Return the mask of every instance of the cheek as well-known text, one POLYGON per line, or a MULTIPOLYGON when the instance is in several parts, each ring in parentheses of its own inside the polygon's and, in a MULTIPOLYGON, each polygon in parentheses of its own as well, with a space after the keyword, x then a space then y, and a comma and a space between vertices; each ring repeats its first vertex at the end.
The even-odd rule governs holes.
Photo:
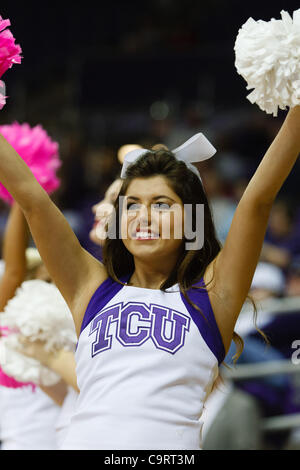
POLYGON ((184 236, 184 216, 182 210, 177 210, 169 213, 163 213, 160 218, 160 228, 162 233, 166 235, 169 233, 169 237, 172 239, 182 239, 184 236))
POLYGON ((135 230, 138 224, 136 213, 132 212, 127 212, 125 211, 122 213, 120 225, 121 231, 121 238, 124 239, 130 238, 130 234, 132 234, 135 230))
POLYGON ((126 213, 124 212, 123 211, 121 218, 120 226, 121 232, 121 237, 122 239, 126 239, 128 235, 128 217, 126 213))

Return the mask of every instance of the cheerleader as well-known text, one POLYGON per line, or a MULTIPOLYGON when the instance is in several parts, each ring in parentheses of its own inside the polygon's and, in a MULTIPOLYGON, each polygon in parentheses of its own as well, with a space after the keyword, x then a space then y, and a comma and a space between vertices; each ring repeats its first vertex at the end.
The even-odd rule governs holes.
POLYGON ((75 357, 73 352, 62 349, 52 353, 46 350, 42 341, 31 341, 22 337, 20 341, 22 345, 22 354, 35 359, 41 364, 60 376, 61 380, 59 384, 54 387, 41 387, 55 403, 59 404, 60 408, 55 424, 56 442, 59 448, 62 443, 69 426, 71 418, 74 412, 79 392, 77 383, 75 357), (62 399, 59 401, 59 394, 61 390, 62 399))
MULTIPOLYGON (((57 448, 55 426, 63 399, 66 392, 62 384, 54 387, 44 387, 43 391, 37 387, 33 390, 33 384, 21 384, 12 380, 14 388, 0 387, 0 411, 2 450, 51 450, 57 448), (52 400, 46 395, 51 395, 52 400)), ((0 302, 2 313, 8 301, 14 296, 17 289, 26 278, 39 277, 45 277, 46 273, 41 270, 41 260, 34 250, 26 248, 28 241, 28 229, 24 215, 17 204, 12 204, 5 232, 3 247, 4 272, 0 284, 0 302)))
MULTIPOLYGON (((300 147, 300 106, 289 111, 281 129, 263 158, 238 205, 225 243, 222 248, 217 241, 207 199, 199 176, 193 166, 182 161, 182 155, 196 146, 200 155, 207 143, 206 139, 198 136, 181 148, 180 159, 174 152, 143 150, 139 156, 131 154, 128 159, 131 163, 126 169, 120 195, 125 197, 125 203, 120 209, 120 217, 115 218, 116 237, 106 238, 102 264, 82 248, 65 218, 36 180, 24 162, 4 138, 0 137, 0 180, 21 206, 39 251, 52 278, 65 299, 72 313, 78 337, 76 356, 78 385, 80 393, 75 413, 62 449, 201 449, 201 429, 199 421, 205 401, 218 375, 218 367, 225 357, 233 337, 235 324, 248 292, 259 257, 273 201, 296 161, 300 147), (187 207, 192 207, 193 231, 197 224, 197 204, 204 205, 203 246, 190 249, 185 238, 174 236, 189 223, 187 207), (163 237, 161 229, 168 226, 170 237, 163 237)), ((114 208, 118 215, 120 206, 118 197, 114 208)))

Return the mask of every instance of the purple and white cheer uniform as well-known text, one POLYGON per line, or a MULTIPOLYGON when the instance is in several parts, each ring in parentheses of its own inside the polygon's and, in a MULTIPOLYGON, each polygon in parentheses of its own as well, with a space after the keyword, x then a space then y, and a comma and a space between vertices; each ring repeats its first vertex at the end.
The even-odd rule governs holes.
MULTIPOLYGON (((206 289, 189 289, 188 296, 201 310, 203 314, 189 304, 180 292, 178 283, 165 291, 122 285, 108 278, 99 287, 91 298, 84 317, 76 353, 77 377, 80 393, 62 449, 201 449, 201 424, 199 420, 203 410, 203 405, 218 375, 218 367, 225 357, 224 348, 206 289)), ((130 279, 129 275, 121 279, 124 283, 130 279)))

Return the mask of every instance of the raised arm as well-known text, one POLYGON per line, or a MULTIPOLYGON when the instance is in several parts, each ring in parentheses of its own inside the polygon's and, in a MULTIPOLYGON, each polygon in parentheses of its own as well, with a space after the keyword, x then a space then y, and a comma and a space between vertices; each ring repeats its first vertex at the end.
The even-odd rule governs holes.
POLYGON ((9 299, 13 297, 17 288, 20 286, 24 279, 26 274, 26 260, 25 251, 27 246, 29 233, 27 223, 23 213, 18 204, 14 203, 10 210, 5 230, 2 251, 2 257, 5 263, 5 270, 0 282, 0 312, 3 311, 9 299))
POLYGON ((300 151, 300 106, 290 110, 279 132, 266 153, 245 191, 238 205, 224 246, 219 254, 207 269, 204 278, 207 283, 214 276, 211 290, 209 294, 219 328, 227 351, 232 339, 234 327, 242 306, 248 294, 261 251, 273 202, 296 161, 300 151))
POLYGON ((65 299, 73 315, 77 333, 79 334, 83 315, 89 299, 99 284, 107 277, 106 272, 102 264, 83 249, 64 216, 55 205, 37 181, 25 163, 8 142, 0 134, 0 180, 20 206, 26 218, 38 250, 48 270, 51 277, 65 299))

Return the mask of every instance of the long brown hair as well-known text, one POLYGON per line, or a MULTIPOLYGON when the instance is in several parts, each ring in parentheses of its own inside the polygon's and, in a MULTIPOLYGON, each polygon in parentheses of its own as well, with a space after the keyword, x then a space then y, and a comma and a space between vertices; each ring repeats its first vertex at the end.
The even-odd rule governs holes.
MULTIPOLYGON (((200 179, 195 173, 188 168, 184 162, 180 161, 169 151, 165 149, 160 149, 143 154, 135 163, 128 167, 124 181, 120 190, 119 196, 124 196, 132 180, 136 178, 149 178, 157 175, 165 177, 169 185, 180 198, 184 204, 190 204, 192 208, 192 231, 196 229, 195 225, 197 204, 204 204, 204 244, 200 250, 185 250, 185 243, 182 243, 182 249, 174 269, 170 272, 169 277, 161 284, 160 289, 164 290, 178 283, 182 293, 187 300, 202 313, 198 306, 194 305, 188 297, 187 291, 202 278, 208 266, 216 257, 221 249, 221 244, 217 238, 209 203, 200 179)), ((107 237, 103 249, 103 260, 109 276, 116 281, 121 283, 120 278, 134 271, 134 259, 132 255, 126 248, 121 238, 115 238, 107 237)), ((119 234, 119 197, 114 205, 116 217, 112 219, 110 228, 112 233, 119 234)), ((235 332, 233 338, 237 347, 237 357, 241 354, 243 347, 243 341, 235 332)))

